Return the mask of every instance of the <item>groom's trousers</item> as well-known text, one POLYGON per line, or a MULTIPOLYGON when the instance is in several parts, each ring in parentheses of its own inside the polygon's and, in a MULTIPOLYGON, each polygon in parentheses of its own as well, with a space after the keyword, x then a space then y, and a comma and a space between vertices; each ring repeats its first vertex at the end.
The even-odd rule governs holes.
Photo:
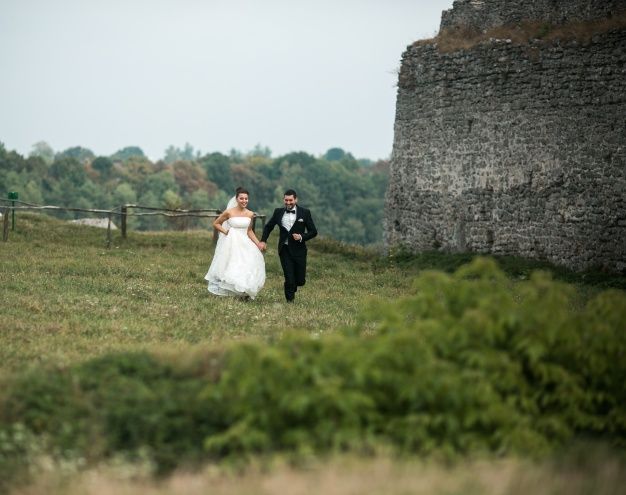
POLYGON ((284 284, 284 291, 287 301, 293 301, 297 290, 297 287, 305 285, 306 267, 306 256, 294 256, 286 246, 279 254, 280 259, 285 281, 284 284))

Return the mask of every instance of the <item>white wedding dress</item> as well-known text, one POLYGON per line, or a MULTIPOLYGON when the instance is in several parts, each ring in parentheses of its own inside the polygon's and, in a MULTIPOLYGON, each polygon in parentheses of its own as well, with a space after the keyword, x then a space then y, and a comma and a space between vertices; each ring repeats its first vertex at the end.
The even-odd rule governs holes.
POLYGON ((205 278, 208 282, 208 289, 211 293, 221 296, 234 296, 255 298, 265 282, 265 265, 262 253, 246 233, 252 219, 245 217, 232 217, 228 220, 229 226, 228 235, 220 235, 215 250, 212 262, 205 278))

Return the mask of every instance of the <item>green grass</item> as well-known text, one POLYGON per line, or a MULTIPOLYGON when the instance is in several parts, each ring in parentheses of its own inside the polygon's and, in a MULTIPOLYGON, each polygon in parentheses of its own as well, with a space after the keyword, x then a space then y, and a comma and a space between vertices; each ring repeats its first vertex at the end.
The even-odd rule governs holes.
MULTIPOLYGON (((527 280, 533 271, 541 270, 550 272, 554 279, 574 285, 583 292, 591 294, 600 289, 616 288, 622 290, 626 290, 626 276, 607 272, 599 269, 579 272, 573 271, 561 266, 556 266, 548 261, 534 260, 511 256, 494 256, 501 270, 514 280, 519 281, 527 280)), ((400 251, 392 254, 394 264, 404 268, 413 270, 422 268, 435 269, 450 273, 473 260, 477 255, 470 253, 451 253, 429 252, 414 254, 400 251)))
MULTIPOLYGON (((624 288, 624 278, 595 272, 579 274, 543 263, 514 258, 497 259, 507 277, 486 258, 465 267, 474 255, 431 253, 412 255, 397 252, 383 258, 376 252, 320 238, 311 242, 308 282, 291 306, 283 301, 281 273, 274 242, 266 256, 268 283, 253 302, 209 295, 204 280, 213 249, 210 232, 131 233, 126 241, 116 232, 108 250, 104 230, 78 226, 35 214, 22 214, 8 242, 0 244, 0 283, 3 305, 0 332, 0 472, 10 473, 18 456, 23 468, 43 454, 88 462, 91 467, 145 447, 163 472, 178 465, 258 452, 332 452, 334 445, 373 449, 392 444, 411 453, 442 452, 538 452, 548 445, 563 446, 581 432, 623 446, 622 359, 623 291, 604 291, 607 287, 624 288), (530 272, 536 268, 551 271, 554 278, 574 285, 576 289, 530 272), (241 340, 261 341, 252 345, 234 345, 241 340)), ((623 462, 617 471, 623 479, 623 462)))
POLYGON ((316 335, 353 323, 363 302, 370 297, 394 299, 409 287, 417 270, 391 266, 373 268, 370 254, 363 250, 324 252, 314 250, 316 243, 325 244, 324 240, 314 240, 309 255, 307 285, 299 291, 294 305, 285 304, 282 288, 283 280, 273 235, 266 256, 267 282, 259 296, 252 301, 216 297, 208 293, 203 279, 212 258, 213 247, 210 232, 129 233, 128 240, 121 239, 119 232, 114 232, 111 248, 106 249, 106 230, 79 226, 35 214, 21 214, 7 242, 0 245, 0 283, 3 305, 0 328, 0 371, 17 370, 34 363, 56 363, 61 366, 108 352, 122 350, 183 348, 195 344, 212 344, 248 338, 276 339, 289 329, 301 329, 316 335))
MULTIPOLYGON (((16 230, 11 232, 8 242, 0 244, 0 283, 3 308, 0 320, 0 374, 41 363, 63 366, 113 351, 146 350, 178 350, 197 345, 220 345, 225 342, 253 338, 271 341, 294 328, 318 335, 354 324, 363 306, 372 300, 395 300, 409 290, 416 275, 426 267, 450 271, 472 259, 473 255, 430 253, 414 256, 399 254, 384 258, 372 251, 323 239, 310 241, 307 285, 299 291, 294 305, 285 305, 282 289, 283 281, 273 235, 266 256, 267 282, 259 296, 252 301, 216 297, 208 293, 203 279, 211 260, 213 249, 210 231, 145 233, 130 233, 126 241, 115 230, 111 247, 106 249, 106 232, 100 229, 74 225, 43 215, 25 213, 17 216, 16 230)), ((503 257, 498 262, 513 279, 524 280, 533 268, 551 269, 556 277, 574 283, 581 288, 585 298, 605 287, 625 288, 625 278, 598 273, 578 274, 542 263, 503 257)))

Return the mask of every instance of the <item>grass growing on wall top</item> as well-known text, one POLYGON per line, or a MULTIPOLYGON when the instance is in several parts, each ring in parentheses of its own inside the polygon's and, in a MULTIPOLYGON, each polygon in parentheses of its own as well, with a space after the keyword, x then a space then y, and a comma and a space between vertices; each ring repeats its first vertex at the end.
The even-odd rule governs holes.
POLYGON ((515 44, 526 44, 533 40, 541 40, 549 42, 558 41, 576 41, 587 44, 594 36, 603 34, 610 31, 626 29, 626 10, 617 15, 609 19, 574 22, 559 25, 536 21, 527 21, 514 25, 499 26, 480 32, 462 27, 457 27, 443 30, 434 38, 415 41, 414 46, 437 44, 438 49, 443 53, 470 49, 479 44, 493 39, 502 40, 509 40, 515 44))

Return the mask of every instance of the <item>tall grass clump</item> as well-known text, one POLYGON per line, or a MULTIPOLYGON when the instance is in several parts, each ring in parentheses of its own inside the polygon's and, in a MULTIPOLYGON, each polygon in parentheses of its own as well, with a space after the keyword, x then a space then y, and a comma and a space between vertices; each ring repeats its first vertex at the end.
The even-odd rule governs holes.
MULTIPOLYGON (((44 452, 81 459, 89 465, 116 455, 149 456, 159 472, 208 460, 244 459, 251 455, 285 453, 298 456, 343 451, 374 453, 381 446, 399 453, 452 458, 467 454, 544 456, 579 438, 599 439, 623 448, 626 435, 626 341, 624 333, 626 294, 617 290, 601 291, 581 307, 575 288, 536 271, 525 282, 513 283, 491 259, 479 258, 450 274, 426 270, 417 277, 412 293, 394 302, 369 303, 354 326, 318 338, 302 333, 291 333, 273 342, 234 343, 191 355, 156 355, 145 352, 117 353, 62 368, 37 368, 11 378, 0 395, 0 436, 19 430, 25 438, 36 438, 44 452)), ((10 460, 12 469, 21 455, 26 466, 30 450, 17 448, 10 460)), ((10 458, 0 452, 0 471, 10 458)))

